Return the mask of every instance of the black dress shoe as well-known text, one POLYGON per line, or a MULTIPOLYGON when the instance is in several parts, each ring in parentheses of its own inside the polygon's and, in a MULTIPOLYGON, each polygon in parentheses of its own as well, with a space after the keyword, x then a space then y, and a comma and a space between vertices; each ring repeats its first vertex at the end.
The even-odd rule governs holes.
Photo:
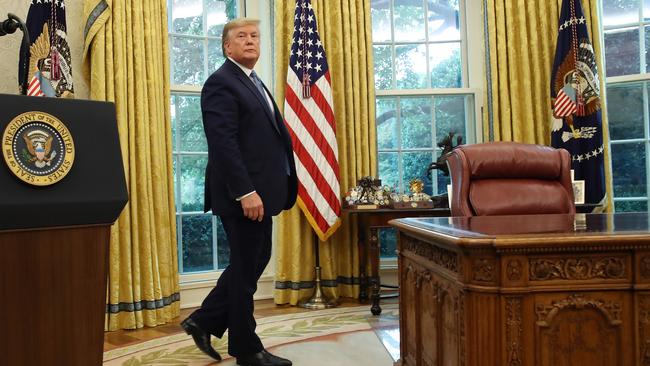
POLYGON ((222 359, 218 352, 212 347, 210 340, 210 334, 201 329, 189 316, 188 318, 181 322, 181 326, 185 331, 189 335, 191 335, 197 347, 203 352, 217 361, 221 361, 222 359))
POLYGON ((290 366, 293 364, 290 360, 279 357, 272 354, 265 350, 261 350, 263 351, 257 353, 240 357, 237 357, 237 365, 248 366, 290 366))

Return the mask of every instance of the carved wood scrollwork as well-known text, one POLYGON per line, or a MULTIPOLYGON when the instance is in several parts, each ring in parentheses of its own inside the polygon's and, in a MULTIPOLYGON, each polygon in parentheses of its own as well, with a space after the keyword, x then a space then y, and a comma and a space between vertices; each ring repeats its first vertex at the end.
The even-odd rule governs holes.
POLYGON ((461 290, 458 293, 458 317, 460 337, 460 366, 465 366, 465 360, 467 359, 465 349, 465 344, 466 346, 465 339, 465 292, 461 290))
POLYGON ((410 284, 413 284, 417 286, 418 282, 418 270, 410 263, 406 266, 406 270, 402 274, 402 281, 408 285, 406 286, 413 286, 410 284))
POLYGON ((472 269, 473 275, 473 279, 476 281, 488 282, 492 282, 496 279, 495 273, 496 265, 496 261, 492 258, 478 258, 473 261, 472 269))
POLYGON ((523 270, 521 261, 517 259, 513 259, 515 260, 510 260, 507 265, 506 273, 507 277, 510 281, 517 281, 521 279, 522 274, 523 270))
POLYGON ((646 279, 650 278, 650 255, 646 255, 641 257, 640 262, 640 273, 642 278, 646 279))
POLYGON ((417 277, 416 270, 413 266, 413 265, 409 263, 406 267, 402 274, 402 280, 405 284, 410 279, 411 281, 415 281, 417 277), (416 275, 411 275, 414 274, 416 275))
POLYGON ((461 343, 461 337, 463 324, 460 319, 461 307, 458 290, 453 285, 445 281, 438 282, 438 304, 439 314, 436 320, 438 324, 440 337, 437 340, 437 345, 439 362, 433 364, 448 365, 461 365, 462 354, 461 343))
POLYGON ((639 321, 638 325, 639 333, 639 340, 641 365, 646 366, 650 366, 650 295, 638 295, 638 311, 639 321))
POLYGON ((423 257, 448 270, 453 272, 458 273, 458 257, 456 253, 433 245, 428 243, 422 242, 410 237, 404 237, 403 242, 404 242, 403 249, 414 253, 419 256, 423 257))
POLYGON ((407 274, 408 272, 412 272, 416 270, 415 269, 412 264, 409 263, 407 267, 406 266, 406 270, 407 274))
POLYGON ((508 297, 506 300, 506 311, 507 315, 506 326, 506 344, 508 356, 507 366, 521 366, 522 362, 521 358, 522 352, 522 345, 521 341, 522 329, 522 304, 521 306, 522 298, 520 297, 508 297))
POLYGON ((529 275, 531 281, 558 280, 577 280, 602 279, 616 279, 625 278, 627 271, 624 257, 607 257, 603 258, 576 258, 562 259, 558 258, 554 259, 529 259, 529 275))
POLYGON ((376 228, 371 228, 370 230, 369 243, 371 247, 372 248, 376 248, 378 244, 379 240, 378 235, 378 229, 376 228))
POLYGON ((465 366, 466 353, 465 348, 465 316, 464 318, 465 310, 465 293, 461 289, 458 296, 458 304, 459 312, 458 316, 459 326, 459 337, 460 341, 459 344, 460 362, 460 366, 465 366))
POLYGON ((543 327, 548 327, 558 313, 564 309, 576 309, 591 308, 600 311, 606 318, 611 326, 617 326, 622 323, 621 316, 622 307, 620 303, 611 301, 607 302, 599 300, 591 299, 579 294, 573 294, 565 299, 558 301, 553 301, 550 305, 542 304, 536 304, 535 310, 537 317, 537 325, 543 327))
POLYGON ((428 271, 423 271, 418 273, 417 275, 416 282, 416 289, 420 289, 422 285, 423 280, 425 280, 430 283, 432 278, 430 271, 426 270, 428 271))

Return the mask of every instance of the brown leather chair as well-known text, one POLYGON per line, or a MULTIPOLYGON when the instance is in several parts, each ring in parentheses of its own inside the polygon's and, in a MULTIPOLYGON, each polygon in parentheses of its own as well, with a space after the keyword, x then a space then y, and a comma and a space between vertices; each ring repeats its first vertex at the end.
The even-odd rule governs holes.
POLYGON ((563 149, 555 149, 548 146, 510 142, 493 142, 470 145, 460 145, 447 155, 447 162, 451 178, 452 187, 451 216, 479 216, 502 215, 544 214, 575 214, 574 197, 570 175, 571 163, 570 153, 563 149))

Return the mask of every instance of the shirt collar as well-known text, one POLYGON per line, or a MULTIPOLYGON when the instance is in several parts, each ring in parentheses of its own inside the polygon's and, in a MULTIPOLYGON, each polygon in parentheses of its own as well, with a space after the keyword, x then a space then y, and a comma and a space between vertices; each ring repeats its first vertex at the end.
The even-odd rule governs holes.
POLYGON ((249 77, 250 77, 250 75, 253 70, 246 67, 236 61, 230 57, 227 57, 228 59, 234 63, 249 77))

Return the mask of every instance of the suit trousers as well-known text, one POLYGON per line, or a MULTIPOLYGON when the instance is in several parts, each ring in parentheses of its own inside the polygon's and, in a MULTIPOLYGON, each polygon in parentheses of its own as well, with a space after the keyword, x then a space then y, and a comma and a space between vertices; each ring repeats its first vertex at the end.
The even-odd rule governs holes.
POLYGON ((264 349, 261 341, 255 332, 256 322, 253 315, 254 307, 253 296, 257 288, 257 283, 270 259, 272 244, 272 217, 267 216, 260 222, 251 220, 243 216, 238 217, 220 216, 221 220, 227 236, 230 249, 230 263, 222 273, 215 286, 204 300, 200 308, 191 315, 192 319, 205 331, 221 338, 228 328, 228 353, 235 357, 259 352, 264 349))

